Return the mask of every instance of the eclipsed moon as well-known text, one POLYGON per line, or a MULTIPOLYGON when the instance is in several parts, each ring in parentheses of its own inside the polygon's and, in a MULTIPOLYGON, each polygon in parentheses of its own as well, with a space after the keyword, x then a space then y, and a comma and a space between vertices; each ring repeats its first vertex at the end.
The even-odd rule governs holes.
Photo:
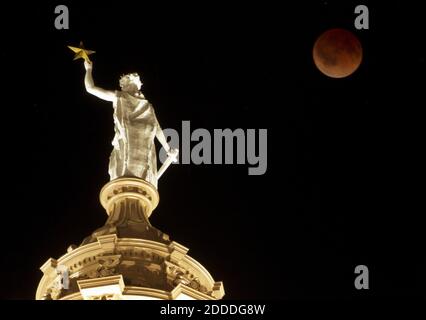
POLYGON ((333 78, 343 78, 349 76, 357 70, 362 60, 363 52, 361 44, 357 37, 349 31, 344 29, 332 29, 323 33, 316 41, 313 48, 313 59, 315 64, 320 71, 326 75, 333 78))

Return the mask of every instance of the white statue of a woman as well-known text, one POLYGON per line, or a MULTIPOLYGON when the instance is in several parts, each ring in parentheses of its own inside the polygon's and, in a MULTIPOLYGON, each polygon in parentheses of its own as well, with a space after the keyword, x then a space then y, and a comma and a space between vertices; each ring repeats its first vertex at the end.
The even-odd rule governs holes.
POLYGON ((110 156, 109 169, 109 174, 111 180, 121 177, 137 177, 143 179, 148 182, 157 187, 157 160, 154 139, 157 138, 169 156, 172 157, 177 157, 178 150, 170 147, 159 124, 155 114, 153 106, 148 102, 140 91, 142 83, 137 73, 133 73, 122 76, 119 82, 121 90, 109 91, 95 86, 92 75, 93 63, 85 60, 84 64, 86 71, 85 79, 84 79, 86 90, 99 98, 113 103, 114 113, 115 135, 112 144, 114 148, 110 156))

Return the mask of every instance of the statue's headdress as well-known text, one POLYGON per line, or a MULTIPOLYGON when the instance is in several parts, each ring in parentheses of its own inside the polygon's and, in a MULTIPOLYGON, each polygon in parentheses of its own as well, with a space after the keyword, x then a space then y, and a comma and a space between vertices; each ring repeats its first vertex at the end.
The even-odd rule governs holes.
POLYGON ((122 89, 131 83, 132 83, 136 80, 139 80, 140 82, 140 78, 138 74, 136 73, 131 73, 129 74, 123 75, 120 77, 119 84, 122 89))

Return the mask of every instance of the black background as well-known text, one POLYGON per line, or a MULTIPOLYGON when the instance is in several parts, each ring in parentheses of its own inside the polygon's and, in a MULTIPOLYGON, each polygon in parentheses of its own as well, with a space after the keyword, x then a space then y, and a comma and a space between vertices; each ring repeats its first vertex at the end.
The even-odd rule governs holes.
POLYGON ((95 84, 106 89, 117 89, 119 75, 129 72, 140 72, 144 84, 142 91, 153 104, 162 127, 180 130, 182 120, 190 120, 192 128, 268 129, 268 169, 264 176, 248 176, 248 165, 173 165, 159 182, 161 201, 151 219, 153 225, 170 235, 172 239, 190 248, 189 254, 206 267, 217 281, 224 280, 226 299, 308 299, 398 296, 424 296, 425 279, 423 205, 421 164, 425 78, 424 20, 421 10, 405 2, 367 4, 370 10, 370 30, 354 29, 354 8, 360 2, 344 1, 294 1, 276 5, 259 2, 237 5, 212 3, 188 4, 148 3, 141 1, 78 4, 74 2, 3 6, 1 23, 3 80, 2 123, 2 275, 1 297, 5 299, 33 299, 42 274, 38 268, 50 257, 59 258, 70 244, 76 244, 105 222, 107 216, 98 201, 99 190, 108 180, 107 168, 113 134, 112 109, 109 103, 101 101, 85 92, 83 82, 84 68, 81 60, 75 61, 66 45, 77 45, 82 39, 87 48, 97 51, 93 56, 95 84), (356 73, 345 79, 331 79, 321 74, 312 62, 312 45, 322 32, 334 27, 347 28, 358 36, 363 46, 364 60, 356 73), (368 265, 370 272, 370 290, 357 291, 354 286, 354 268, 360 264, 368 265), (70 30, 55 30, 54 7, 65 3, 70 11, 70 30))

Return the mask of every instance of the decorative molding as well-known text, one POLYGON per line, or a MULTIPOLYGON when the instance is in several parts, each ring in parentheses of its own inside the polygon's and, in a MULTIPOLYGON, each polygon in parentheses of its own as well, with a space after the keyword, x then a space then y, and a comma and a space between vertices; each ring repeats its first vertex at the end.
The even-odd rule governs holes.
POLYGON ((44 275, 40 283, 37 293, 37 299, 49 298, 54 299, 66 299, 67 295, 74 298, 79 289, 78 283, 80 281, 121 275, 127 286, 138 287, 147 287, 166 292, 170 292, 180 285, 185 286, 200 293, 203 297, 208 296, 212 299, 222 298, 224 293, 222 284, 215 281, 203 266, 185 253, 189 250, 175 241, 170 245, 142 239, 125 239, 118 238, 114 235, 100 237, 98 242, 79 247, 61 257, 59 260, 50 259, 43 265, 44 275), (55 291, 55 280, 57 276, 54 266, 60 264, 67 266, 70 272, 70 289, 55 291))
POLYGON ((169 248, 170 256, 169 258, 172 263, 174 263, 178 264, 183 258, 187 253, 189 250, 189 249, 178 243, 173 241, 173 242, 169 243, 171 244, 167 247, 169 248))
POLYGON ((53 258, 49 258, 40 268, 40 270, 44 273, 42 274, 48 275, 52 273, 53 272, 57 273, 56 272, 57 260, 53 258))
POLYGON ((220 299, 222 299, 225 294, 224 286, 222 281, 218 282, 215 282, 213 286, 211 295, 215 298, 219 300, 220 299))
POLYGON ((98 236, 97 239, 100 246, 105 252, 114 252, 116 244, 117 239, 117 235, 115 234, 110 234, 112 235, 108 235, 98 236))
POLYGON ((122 275, 118 275, 114 276, 110 276, 98 278, 77 281, 78 287, 82 296, 84 300, 118 300, 122 298, 122 293, 125 287, 122 275))
POLYGON ((159 203, 159 195, 157 189, 151 184, 144 180, 130 177, 123 177, 111 181, 103 187, 100 193, 100 202, 110 216, 113 209, 114 204, 123 199, 130 199, 128 198, 138 199, 142 204, 145 210, 146 217, 148 218, 159 203))

